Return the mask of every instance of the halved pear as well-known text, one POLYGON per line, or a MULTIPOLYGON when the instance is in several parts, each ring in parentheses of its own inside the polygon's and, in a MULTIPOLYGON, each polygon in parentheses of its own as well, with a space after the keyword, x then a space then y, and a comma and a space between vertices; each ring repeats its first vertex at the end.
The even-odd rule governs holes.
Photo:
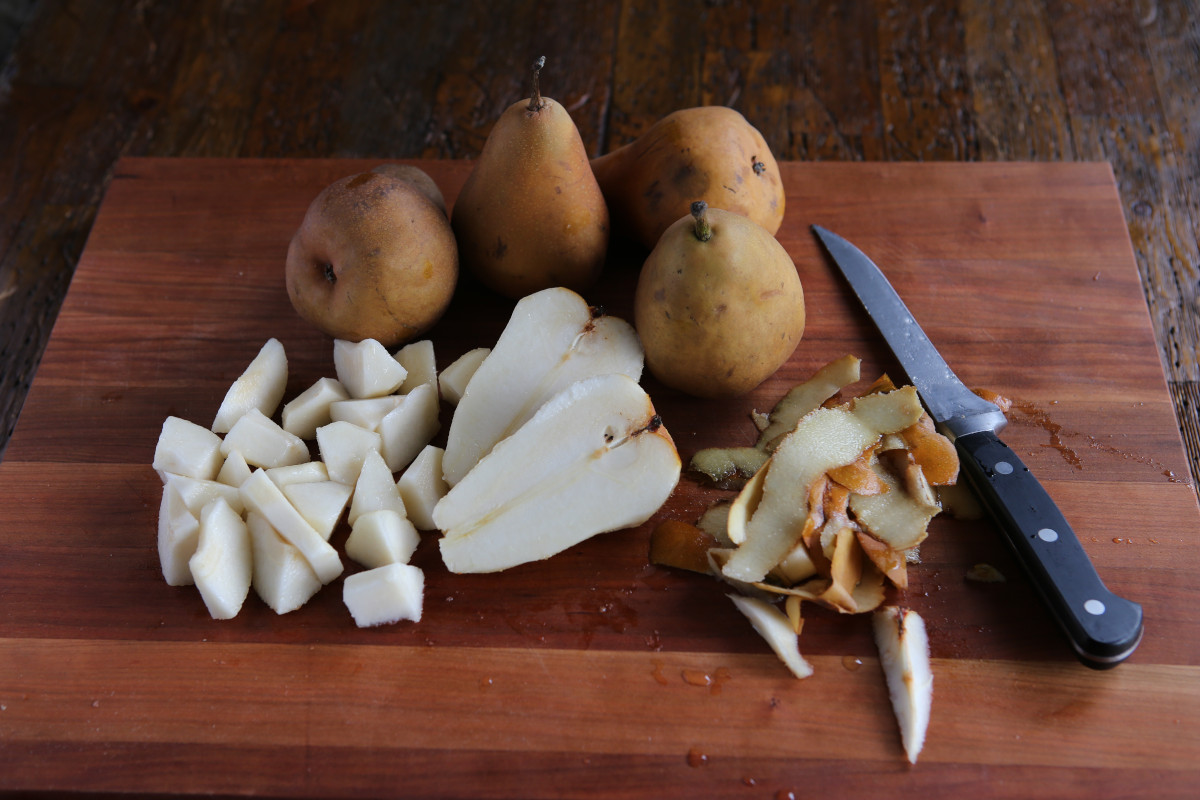
POLYGON ((873 630, 886 678, 893 709, 900 728, 903 746, 908 760, 915 765, 924 742, 931 711, 933 678, 930 663, 928 640, 924 621, 915 611, 894 606, 886 606, 878 609, 873 615, 873 630))
POLYGON ((449 429, 443 464, 446 481, 453 487, 499 442, 512 434, 536 413, 543 403, 579 379, 607 373, 620 373, 639 381, 644 359, 640 339, 629 322, 594 311, 576 292, 563 288, 551 288, 526 296, 517 303, 507 325, 489 356, 477 368, 458 404, 449 429))
POLYGON ((526 424, 494 447, 434 508, 433 520, 445 534, 440 544, 444 562, 452 572, 491 572, 550 557, 598 533, 630 527, 646 522, 668 497, 678 481, 681 465, 675 446, 645 392, 634 379, 622 374, 606 374, 575 382, 544 404, 526 424))
POLYGON ((284 346, 276 339, 272 338, 266 342, 244 372, 229 388, 219 408, 211 429, 214 433, 227 433, 242 415, 251 409, 256 409, 268 417, 273 415, 285 392, 288 374, 288 364, 284 346))

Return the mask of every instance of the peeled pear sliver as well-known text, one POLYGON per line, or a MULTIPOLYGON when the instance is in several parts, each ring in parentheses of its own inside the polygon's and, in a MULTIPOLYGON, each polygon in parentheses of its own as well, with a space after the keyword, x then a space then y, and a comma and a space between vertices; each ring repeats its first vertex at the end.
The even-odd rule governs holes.
POLYGON ((791 620, 775 606, 757 598, 729 594, 728 596, 742 613, 749 619, 752 625, 795 676, 802 679, 811 676, 814 667, 799 653, 797 633, 791 620))
POLYGON ((747 482, 729 507, 726 529, 729 538, 732 543, 740 545, 745 541, 745 530, 748 521, 753 514, 761 500, 764 480, 770 465, 769 458, 747 482))
POLYGON ((807 512, 809 492, 812 484, 832 468, 853 462, 883 434, 901 430, 915 423, 923 411, 915 389, 906 387, 890 393, 859 398, 848 406, 817 409, 802 419, 793 432, 784 438, 775 452, 764 480, 762 499, 746 527, 745 541, 724 566, 723 573, 729 577, 748 582, 760 581, 792 548, 802 535, 807 512))
POLYGON ((931 711, 933 677, 930 664, 928 640, 923 619, 914 611, 894 606, 886 606, 877 610, 873 617, 874 635, 886 678, 893 709, 899 725, 903 747, 909 762, 915 764, 924 742, 931 711))

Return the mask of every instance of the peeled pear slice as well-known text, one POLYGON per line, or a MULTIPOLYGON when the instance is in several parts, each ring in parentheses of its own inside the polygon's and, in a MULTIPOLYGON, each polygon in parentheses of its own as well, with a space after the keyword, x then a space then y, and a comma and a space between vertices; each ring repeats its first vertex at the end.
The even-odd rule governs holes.
POLYGON ((273 415, 286 390, 288 371, 288 363, 284 347, 277 339, 272 338, 267 341, 247 368, 229 388, 219 408, 211 428, 214 433, 227 433, 244 413, 255 408, 269 418, 273 415))
POLYGON ((439 547, 448 570, 457 573, 495 572, 520 564, 548 558, 598 533, 639 525, 657 511, 678 482, 681 465, 675 446, 654 410, 649 397, 633 378, 613 373, 577 381, 545 403, 527 423, 498 444, 439 501, 433 512, 434 523, 445 533, 439 547))
POLYGON ((751 583, 761 581, 784 557, 800 539, 806 522, 810 486, 831 469, 854 461, 883 434, 901 430, 915 423, 923 411, 915 389, 907 387, 893 392, 859 398, 847 406, 817 409, 804 417, 776 449, 764 480, 762 498, 746 526, 745 540, 724 566, 723 571, 727 577, 751 583))
POLYGON ((641 343, 632 326, 620 319, 596 313, 576 292, 563 288, 551 288, 526 296, 516 304, 509 321, 491 352, 474 373, 459 401, 448 432, 443 464, 445 480, 453 487, 494 445, 520 428, 544 402, 578 380, 600 374, 619 373, 639 381, 644 359, 641 343))
POLYGON ((903 747, 909 762, 915 764, 923 746, 931 710, 933 677, 931 672, 928 641, 924 620, 914 611, 894 606, 884 606, 873 614, 873 630, 886 678, 893 707, 900 729, 903 747))
POLYGON ((800 654, 798 646, 798 636, 795 626, 786 614, 773 605, 758 598, 729 594, 728 596, 742 613, 748 618, 752 625, 795 676, 802 679, 811 676, 814 670, 810 663, 800 654))

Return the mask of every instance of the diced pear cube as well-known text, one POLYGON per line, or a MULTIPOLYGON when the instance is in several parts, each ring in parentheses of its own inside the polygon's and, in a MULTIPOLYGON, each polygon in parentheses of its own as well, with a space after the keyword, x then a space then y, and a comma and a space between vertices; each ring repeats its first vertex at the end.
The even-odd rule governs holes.
POLYGON ((334 340, 334 362, 337 378, 347 390, 352 398, 368 398, 392 394, 406 379, 406 370, 386 349, 381 343, 373 339, 366 339, 357 343, 344 340, 334 340))
POLYGON ((349 486, 355 486, 364 460, 370 451, 382 452, 382 438, 379 433, 360 428, 347 422, 333 422, 317 429, 316 438, 321 458, 326 465, 330 479, 349 486))
POLYGON ((267 475, 264 470, 258 469, 240 486, 240 493, 247 509, 258 513, 267 519, 277 532, 299 550, 322 582, 327 584, 343 572, 343 566, 337 552, 299 513, 267 475))
POLYGON ((240 452, 248 464, 255 467, 269 468, 299 464, 309 461, 310 457, 307 445, 298 437, 287 432, 276 423, 256 409, 250 409, 238 419, 221 444, 221 453, 226 456, 235 451, 240 452))
POLYGON ((392 472, 378 451, 369 451, 365 459, 357 482, 355 486, 348 515, 348 520, 352 527, 362 514, 383 509, 390 509, 402 515, 407 515, 392 472))
POLYGON ((196 551, 189 561, 189 568, 210 615, 215 619, 230 619, 238 614, 248 594, 252 580, 252 548, 249 532, 241 516, 222 499, 218 498, 205 506, 200 515, 198 542, 196 551))
POLYGON ((408 344, 395 353, 395 359, 407 370, 407 376, 398 391, 406 394, 421 384, 437 382, 436 359, 432 340, 422 340, 408 344))
POLYGON ((338 380, 331 378, 322 378, 284 406, 281 415, 282 427, 287 431, 305 440, 312 440, 318 428, 331 422, 330 407, 333 402, 348 399, 350 395, 338 380))
POLYGON ((211 429, 217 433, 225 433, 231 430, 234 424, 249 410, 256 409, 269 418, 273 415, 285 392, 288 374, 288 364, 284 346, 276 339, 272 338, 266 342, 242 375, 230 386, 219 408, 211 429))
POLYGON ((252 470, 240 452, 234 450, 226 458, 216 478, 217 482, 233 487, 237 487, 251 474, 252 470))
POLYGON ((491 352, 490 348, 476 348, 465 353, 445 368, 439 376, 439 386, 442 398, 452 405, 457 405, 463 394, 470 379, 483 361, 491 352))
POLYGON ((432 383, 419 385, 408 395, 403 396, 404 402, 383 418, 379 425, 379 432, 382 437, 382 453, 390 469, 396 473, 404 469, 440 430, 438 393, 432 383))
POLYGON ((210 480, 201 480, 178 475, 167 475, 167 483, 175 488, 188 510, 198 518, 203 507, 216 498, 222 498, 239 514, 244 511, 238 488, 221 482, 210 480))
POLYGON ((282 487, 290 484, 319 482, 329 480, 327 468, 322 461, 310 461, 299 464, 266 469, 267 474, 276 485, 282 487))
POLYGON ((348 503, 354 488, 332 481, 317 482, 285 485, 281 487, 283 494, 299 513, 317 532, 324 540, 329 541, 348 503))
POLYGON ((210 481, 215 478, 221 466, 223 457, 221 450, 222 440, 217 434, 192 422, 170 415, 164 422, 157 444, 152 465, 165 481, 165 472, 210 481))
POLYGON ((330 407, 330 418, 334 421, 345 421, 368 430, 376 430, 381 420, 404 401, 404 395, 387 395, 382 397, 339 401, 332 403, 330 407))
POLYGON ((424 575, 420 569, 411 565, 395 563, 350 575, 343 581, 343 600, 359 628, 395 623, 404 620, 419 622, 422 614, 424 583, 424 575))
POLYGON ((434 530, 436 526, 432 518, 433 509, 441 498, 450 490, 442 474, 442 458, 444 450, 433 445, 426 445, 397 481, 397 486, 408 517, 419 530, 434 530))
POLYGON ((286 614, 303 606, 323 585, 299 551, 276 532, 265 517, 250 511, 245 520, 251 536, 253 557, 253 571, 252 586, 257 594, 276 614, 286 614))
POLYGON ((384 509, 363 514, 355 522, 345 544, 346 555, 365 567, 374 568, 394 563, 407 563, 420 542, 420 536, 413 524, 401 514, 391 509, 384 509))
POLYGON ((170 482, 164 484, 158 522, 158 546, 161 569, 166 583, 171 586, 193 585, 194 581, 188 563, 197 548, 199 529, 199 520, 187 507, 175 486, 170 482))

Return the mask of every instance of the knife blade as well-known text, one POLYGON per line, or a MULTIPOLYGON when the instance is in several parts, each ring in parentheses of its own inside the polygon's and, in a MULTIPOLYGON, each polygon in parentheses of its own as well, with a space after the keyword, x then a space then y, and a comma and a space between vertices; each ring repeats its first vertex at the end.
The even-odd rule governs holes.
POLYGON ((1044 488, 1015 453, 996 436, 1007 421, 1002 411, 964 386, 933 345, 880 269, 856 246, 827 229, 814 225, 813 230, 885 339, 940 430, 956 444, 962 470, 1005 537, 1018 560, 1079 659, 1090 668, 1103 669, 1114 667, 1133 653, 1143 636, 1143 614, 1141 605, 1113 594, 1106 588, 1067 520, 1044 488))

